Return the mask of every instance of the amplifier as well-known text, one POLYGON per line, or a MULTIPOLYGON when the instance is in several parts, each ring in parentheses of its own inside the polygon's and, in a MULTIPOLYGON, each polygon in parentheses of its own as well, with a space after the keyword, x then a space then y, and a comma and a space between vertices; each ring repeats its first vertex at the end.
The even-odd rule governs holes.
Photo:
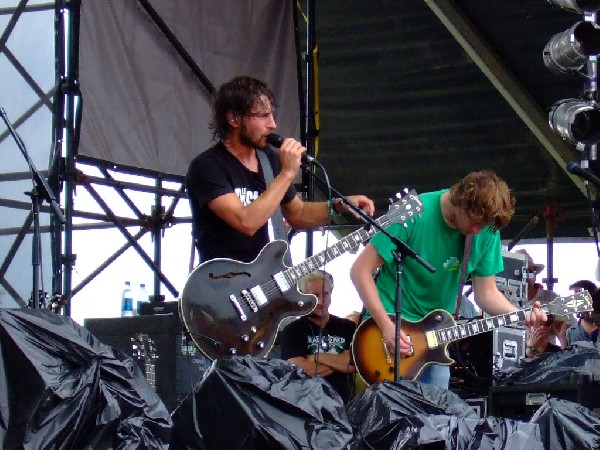
POLYGON ((86 319, 84 325, 90 332, 102 342, 136 358, 142 372, 146 374, 150 381, 150 375, 155 386, 157 393, 169 411, 174 410, 192 390, 211 363, 194 345, 186 336, 183 331, 178 315, 141 315, 131 317, 86 319), (142 341, 150 342, 150 348, 143 349, 143 354, 147 358, 137 358, 142 341), (152 373, 150 373, 148 362, 152 363, 152 373))
POLYGON ((528 304, 527 297, 527 282, 526 284, 527 271, 526 273, 528 263, 526 255, 514 252, 503 251, 503 255, 504 270, 496 275, 496 283, 498 288, 509 300, 515 307, 522 308, 528 304))
POLYGON ((516 365, 519 360, 525 357, 526 345, 526 326, 505 326, 497 328, 493 332, 493 364, 494 372, 508 368, 516 365))
POLYGON ((582 405, 600 414, 600 382, 591 380, 590 377, 581 377, 581 379, 563 380, 559 382, 509 386, 496 385, 490 388, 489 403, 489 415, 523 421, 529 421, 542 404, 549 398, 554 398, 566 400, 582 405))
POLYGON ((178 316, 179 312, 178 306, 180 302, 176 301, 149 301, 147 302, 140 302, 138 305, 139 310, 138 313, 140 315, 151 315, 170 314, 178 316))
MULTIPOLYGON (((493 355, 492 346, 493 335, 491 331, 481 334, 470 336, 452 343, 448 347, 448 353, 451 358, 455 360, 455 364, 450 366, 450 379, 449 388, 463 398, 475 397, 487 395, 492 382, 493 355)), ((469 321, 458 321, 459 325, 462 322, 466 323, 469 321)))

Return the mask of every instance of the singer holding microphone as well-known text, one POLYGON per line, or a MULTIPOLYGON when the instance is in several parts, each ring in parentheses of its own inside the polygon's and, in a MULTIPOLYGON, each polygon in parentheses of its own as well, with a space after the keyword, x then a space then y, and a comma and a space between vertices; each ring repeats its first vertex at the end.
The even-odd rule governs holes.
MULTIPOLYGON (((282 229, 281 216, 285 219, 290 226, 297 229, 314 229, 329 223, 331 213, 345 213, 348 207, 337 198, 330 202, 305 202, 298 196, 293 183, 306 150, 299 142, 292 138, 283 138, 273 134, 277 127, 274 116, 275 104, 273 93, 265 82, 246 76, 239 76, 222 85, 213 98, 213 115, 209 126, 217 143, 212 147, 196 156, 190 163, 186 177, 186 185, 192 213, 195 243, 199 253, 201 262, 216 258, 229 258, 244 262, 252 262, 268 242, 278 235, 277 231, 282 229), (280 146, 278 152, 268 145, 280 146), (276 211, 281 207, 281 215, 276 211)), ((352 203, 372 216, 374 212, 374 202, 362 194, 347 197, 352 203)))

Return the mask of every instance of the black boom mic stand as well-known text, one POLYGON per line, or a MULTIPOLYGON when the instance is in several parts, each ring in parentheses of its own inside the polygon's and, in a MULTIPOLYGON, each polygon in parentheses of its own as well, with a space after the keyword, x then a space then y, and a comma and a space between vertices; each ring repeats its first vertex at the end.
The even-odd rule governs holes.
MULTIPOLYGON (((316 179, 326 186, 337 197, 341 199, 354 213, 357 217, 365 223, 365 228, 373 227, 387 236, 395 245, 396 249, 392 251, 396 266, 395 318, 394 375, 394 382, 398 382, 401 379, 400 374, 400 364, 399 343, 401 331, 402 293, 401 285, 402 267, 405 256, 409 256, 413 258, 429 271, 433 273, 436 269, 419 255, 409 246, 403 241, 391 234, 372 218, 358 207, 351 203, 349 199, 334 188, 326 181, 318 175, 309 167, 307 162, 303 162, 301 167, 312 175, 316 179)), ((319 162, 313 158, 309 162, 320 166, 324 170, 319 162)), ((387 354, 387 345, 384 341, 385 350, 387 354)))
POLYGON ((27 163, 33 179, 33 187, 32 191, 25 194, 31 197, 32 207, 33 228, 32 251, 33 282, 32 293, 32 300, 31 304, 33 308, 39 307, 40 279, 41 251, 41 238, 39 214, 41 204, 44 199, 48 201, 56 217, 61 224, 65 224, 66 220, 54 195, 45 178, 42 177, 36 168, 23 142, 20 137, 16 132, 6 114, 5 110, 0 107, 0 114, 27 163))

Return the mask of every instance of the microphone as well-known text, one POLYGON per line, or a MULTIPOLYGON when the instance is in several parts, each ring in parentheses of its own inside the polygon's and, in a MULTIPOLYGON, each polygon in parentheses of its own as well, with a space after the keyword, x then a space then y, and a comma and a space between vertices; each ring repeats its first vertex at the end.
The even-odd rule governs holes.
POLYGON ((600 178, 597 177, 590 172, 584 169, 577 163, 571 161, 567 163, 566 168, 570 173, 577 175, 583 178, 588 181, 592 182, 594 185, 600 189, 600 178))
MULTIPOLYGON (((272 145, 273 147, 280 148, 284 140, 283 137, 275 133, 271 133, 267 135, 267 140, 268 144, 272 145)), ((309 155, 304 151, 301 156, 301 161, 305 163, 312 163, 316 161, 316 159, 309 155)))

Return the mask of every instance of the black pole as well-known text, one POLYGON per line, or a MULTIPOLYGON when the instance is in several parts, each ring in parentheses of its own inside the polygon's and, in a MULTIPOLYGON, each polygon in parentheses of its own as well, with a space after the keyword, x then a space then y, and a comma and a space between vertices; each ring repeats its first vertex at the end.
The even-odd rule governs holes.
MULTIPOLYGON (((305 145, 308 155, 315 156, 315 141, 317 133, 315 121, 315 106, 316 96, 314 91, 315 87, 314 61, 313 56, 316 48, 315 25, 315 16, 316 0, 307 0, 307 32, 305 61, 306 69, 306 94, 304 132, 306 139, 305 145)), ((315 196, 314 191, 314 178, 304 175, 304 181, 307 191, 307 201, 313 201, 315 196)), ((313 252, 314 242, 312 233, 307 233, 306 242, 306 257, 312 256, 313 252)))

